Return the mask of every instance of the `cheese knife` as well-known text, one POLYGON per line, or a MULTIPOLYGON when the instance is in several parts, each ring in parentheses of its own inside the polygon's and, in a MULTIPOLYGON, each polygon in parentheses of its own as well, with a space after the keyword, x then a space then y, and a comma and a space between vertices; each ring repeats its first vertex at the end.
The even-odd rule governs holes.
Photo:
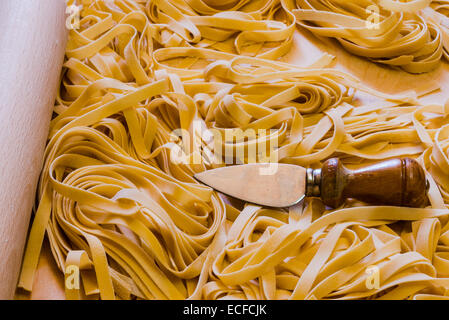
POLYGON ((373 164, 354 170, 346 169, 339 158, 333 158, 326 161, 320 169, 307 169, 300 166, 289 164, 276 164, 276 169, 270 174, 266 173, 267 167, 274 164, 264 164, 260 163, 230 166, 205 171, 194 176, 199 181, 224 194, 252 203, 270 207, 290 207, 300 202, 307 196, 320 197, 325 205, 334 208, 341 206, 348 198, 359 200, 372 205, 384 205, 414 207, 425 207, 428 203, 427 193, 429 186, 424 171, 415 159, 407 158, 395 158, 373 164))

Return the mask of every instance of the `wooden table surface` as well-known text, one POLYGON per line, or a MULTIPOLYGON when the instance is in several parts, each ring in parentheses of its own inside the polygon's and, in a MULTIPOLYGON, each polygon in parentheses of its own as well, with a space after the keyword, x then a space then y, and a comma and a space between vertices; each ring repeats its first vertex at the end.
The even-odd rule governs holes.
MULTIPOLYGON (((323 51, 337 57, 332 67, 349 73, 357 77, 366 85, 381 92, 393 94, 421 87, 434 80, 440 84, 441 89, 419 99, 422 104, 430 104, 434 103, 443 104, 449 99, 449 64, 444 60, 436 70, 425 74, 415 75, 370 62, 366 59, 355 56, 347 52, 334 40, 317 38, 308 31, 297 29, 292 50, 282 58, 283 61, 299 65, 306 65, 312 63, 323 51)), ((58 270, 51 254, 47 238, 44 245, 35 279, 33 291, 31 294, 18 290, 16 294, 16 299, 65 299, 63 273, 58 270)), ((362 100, 367 97, 357 97, 362 100)))

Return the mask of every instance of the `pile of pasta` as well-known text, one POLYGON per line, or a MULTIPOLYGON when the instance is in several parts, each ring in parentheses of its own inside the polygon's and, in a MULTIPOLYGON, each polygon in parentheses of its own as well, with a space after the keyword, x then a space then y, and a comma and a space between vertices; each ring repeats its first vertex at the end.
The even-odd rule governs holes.
MULTIPOLYGON (((54 110, 38 192, 39 201, 27 245, 19 286, 31 291, 44 237, 48 238, 55 261, 68 281, 74 268, 80 270, 81 286, 66 285, 66 299, 100 298, 108 299, 449 299, 449 104, 421 106, 417 101, 422 92, 410 91, 400 95, 387 95, 370 89, 349 75, 328 67, 333 58, 325 53, 309 66, 302 67, 278 61, 291 45, 297 14, 292 3, 282 0, 151 0, 83 0, 79 29, 70 30, 61 88, 54 110), (224 165, 213 161, 208 155, 215 147, 198 132, 212 128, 221 132, 236 129, 270 129, 270 134, 234 141, 221 141, 221 147, 244 151, 263 140, 277 142, 276 157, 280 162, 316 168, 329 157, 336 156, 353 166, 392 157, 411 156, 417 158, 425 169, 430 186, 428 208, 374 207, 351 201, 336 209, 326 208, 319 199, 311 198, 292 208, 278 210, 230 201, 192 178, 195 173, 224 165), (368 268, 378 268, 379 286, 367 287, 368 268), (357 91, 377 98, 371 104, 358 104, 353 96, 357 91), (175 162, 172 156, 179 150, 185 151, 187 161, 175 162), (181 136, 172 134, 178 129, 183 129, 181 136)), ((407 66, 424 64, 429 59, 413 54, 407 66)), ((427 41, 436 41, 438 33, 430 27, 427 41)), ((422 24, 408 25, 410 33, 422 24)), ((342 6, 349 1, 334 1, 342 6)), ((396 21, 395 14, 386 24, 396 21)))
POLYGON ((391 66, 399 67, 410 73, 420 73, 432 71, 438 66, 443 54, 447 58, 447 53, 449 48, 447 8, 447 1, 435 1, 430 8, 431 0, 398 1, 392 0, 342 1, 312 0, 296 0, 296 8, 292 11, 298 20, 298 24, 317 35, 336 39, 348 51, 359 56, 366 57, 375 62, 391 66))

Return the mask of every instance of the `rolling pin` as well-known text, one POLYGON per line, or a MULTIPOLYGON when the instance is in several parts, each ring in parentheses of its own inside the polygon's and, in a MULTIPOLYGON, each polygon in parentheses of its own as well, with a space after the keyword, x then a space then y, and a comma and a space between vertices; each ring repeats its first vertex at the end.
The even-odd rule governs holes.
POLYGON ((0 172, 0 299, 12 299, 16 288, 26 238, 35 197, 36 187, 43 160, 43 155, 55 98, 59 84, 67 37, 66 18, 66 4, 64 0, 0 0, 0 157, 1 161, 0 172))

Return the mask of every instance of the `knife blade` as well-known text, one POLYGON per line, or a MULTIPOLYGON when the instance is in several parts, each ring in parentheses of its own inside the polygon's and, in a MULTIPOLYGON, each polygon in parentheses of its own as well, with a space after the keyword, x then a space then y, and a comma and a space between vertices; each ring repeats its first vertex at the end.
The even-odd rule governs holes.
POLYGON ((350 170, 343 166, 341 160, 333 158, 326 161, 320 169, 307 169, 300 166, 289 164, 277 164, 277 169, 271 174, 263 173, 269 164, 258 163, 232 166, 219 168, 198 173, 194 176, 197 180, 224 194, 252 203, 270 207, 290 207, 300 202, 307 196, 320 197, 325 205, 335 208, 340 206, 349 198, 359 200, 370 204, 415 207, 425 207, 428 203, 427 193, 429 186, 423 169, 416 160, 409 158, 396 158, 380 162, 354 170, 350 170))

